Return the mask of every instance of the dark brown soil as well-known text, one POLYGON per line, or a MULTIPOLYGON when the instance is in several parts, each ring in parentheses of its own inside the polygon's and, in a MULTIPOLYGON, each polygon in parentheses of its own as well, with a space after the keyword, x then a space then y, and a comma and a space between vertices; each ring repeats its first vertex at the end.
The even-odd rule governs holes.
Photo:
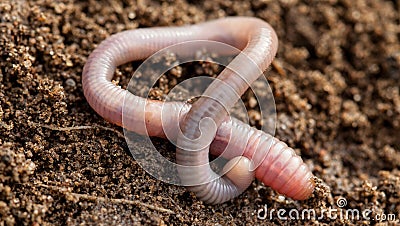
MULTIPOLYGON (((0 217, 0 225, 93 224, 153 224, 160 225, 185 224, 189 225, 264 224, 399 224, 400 198, 400 1, 368 0, 327 0, 323 1, 287 0, 276 1, 262 0, 249 1, 209 0, 202 2, 188 0, 168 1, 143 0, 137 1, 99 1, 1 0, 0 5, 0 217), (280 42, 279 52, 272 68, 266 75, 274 93, 278 114, 277 137, 286 142, 298 152, 320 180, 312 198, 301 202, 283 198, 257 180, 246 192, 237 198, 224 204, 212 206, 199 201, 182 187, 165 184, 148 175, 132 158, 120 128, 105 121, 90 108, 83 95, 81 81, 82 69, 88 56, 100 42, 112 34, 123 30, 145 27, 191 24, 220 17, 237 15, 258 17, 267 21, 276 29, 280 42), (289 220, 279 219, 276 214, 270 219, 261 219, 265 205, 271 210, 314 209, 321 218, 289 220), (327 209, 344 210, 348 209, 371 210, 370 220, 328 216, 327 209), (372 219, 376 217, 389 217, 394 213, 395 221, 372 219), (343 198, 348 202, 342 209, 338 204, 343 198)), ((119 69, 114 80, 126 84, 134 67, 127 66, 119 69)), ((165 141, 156 139, 156 144, 168 152, 174 149, 165 141)), ((252 112, 255 125, 257 113, 252 112)))

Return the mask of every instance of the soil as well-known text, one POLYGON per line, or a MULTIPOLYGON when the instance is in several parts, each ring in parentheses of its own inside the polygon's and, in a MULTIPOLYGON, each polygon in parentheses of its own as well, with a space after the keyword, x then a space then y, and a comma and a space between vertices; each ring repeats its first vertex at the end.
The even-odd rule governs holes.
MULTIPOLYGON (((274 1, 266 0, 243 1, 219 0, 193 1, 189 0, 165 1, 146 0, 134 1, 84 1, 62 0, 11 1, 1 0, 0 6, 0 225, 34 225, 119 224, 192 225, 347 224, 352 225, 399 224, 400 212, 400 2, 393 0, 327 0, 323 1, 287 0, 274 1), (280 40, 278 53, 272 67, 266 74, 275 98, 277 114, 276 136, 295 149, 309 166, 317 178, 317 187, 312 197, 304 201, 294 201, 278 194, 257 180, 239 197, 220 205, 206 205, 183 187, 163 183, 146 173, 131 156, 121 128, 107 122, 91 109, 84 97, 81 82, 82 69, 88 56, 103 39, 122 30, 148 27, 192 24, 221 17, 237 15, 258 17, 270 23, 275 29, 280 40), (315 210, 317 218, 281 219, 294 209, 301 210, 310 209, 315 210), (368 211, 370 219, 339 216, 347 210, 368 211), (279 218, 277 212, 281 209, 286 212, 279 218), (337 210, 330 217, 328 210, 337 210)), ((127 84, 133 71, 139 63, 118 68, 114 80, 122 84, 127 84)), ((258 110, 250 97, 244 98, 250 108, 251 123, 257 127, 258 110)), ((174 147, 164 140, 154 139, 155 144, 167 154, 173 153, 174 147)), ((183 70, 198 76, 211 71, 201 65, 183 70)), ((163 95, 169 88, 156 88, 154 96, 163 95)), ((166 77, 165 87, 172 85, 177 81, 166 77)))

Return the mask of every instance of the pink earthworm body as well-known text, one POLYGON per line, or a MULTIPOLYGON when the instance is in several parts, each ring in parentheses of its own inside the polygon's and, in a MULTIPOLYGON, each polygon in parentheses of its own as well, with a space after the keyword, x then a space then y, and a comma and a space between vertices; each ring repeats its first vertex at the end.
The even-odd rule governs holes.
POLYGON ((89 57, 83 71, 82 80, 84 94, 91 107, 105 119, 118 125, 122 125, 123 102, 130 103, 128 111, 124 110, 124 117, 129 119, 123 125, 127 129, 136 133, 165 138, 167 130, 173 133, 178 145, 176 157, 177 163, 183 166, 197 166, 178 168, 179 176, 185 184, 194 184, 187 188, 196 193, 197 197, 205 202, 214 204, 224 202, 238 195, 248 187, 254 176, 264 183, 280 193, 297 200, 307 199, 312 193, 314 189, 311 172, 294 150, 269 134, 254 128, 232 117, 228 117, 225 109, 229 109, 245 91, 252 82, 269 66, 277 50, 277 38, 273 29, 265 22, 259 19, 243 17, 231 17, 189 26, 177 27, 145 28, 126 31, 113 35, 101 43, 89 57), (145 59, 159 50, 174 44, 195 40, 207 40, 221 42, 243 50, 228 66, 207 89, 204 97, 199 98, 192 106, 182 102, 166 102, 151 100, 136 96, 126 90, 122 89, 111 82, 116 67, 128 62, 145 59), (234 166, 223 177, 219 177, 210 169, 208 155, 209 149, 213 155, 220 155, 230 160, 224 168, 234 166), (200 132, 215 128, 203 119, 212 119, 216 129, 209 137, 200 132), (162 119, 162 111, 170 113, 167 121, 162 119), (144 125, 137 121, 146 117, 144 125), (183 125, 181 134, 178 125, 183 125), (253 173, 252 166, 256 167, 253 173))

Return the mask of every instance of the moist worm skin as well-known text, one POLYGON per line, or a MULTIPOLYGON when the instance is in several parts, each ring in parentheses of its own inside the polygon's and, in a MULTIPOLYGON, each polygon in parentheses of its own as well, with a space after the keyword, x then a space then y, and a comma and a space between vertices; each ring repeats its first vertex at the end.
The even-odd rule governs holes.
MULTIPOLYGON (((195 102, 192 112, 190 105, 180 102, 164 102, 144 99, 114 85, 111 80, 117 66, 136 60, 143 60, 159 50, 168 46, 186 41, 201 40, 209 40, 222 42, 243 50, 245 54, 253 60, 243 67, 239 61, 229 64, 242 75, 253 74, 251 78, 245 78, 249 84, 257 78, 258 70, 265 70, 273 59, 277 46, 277 38, 272 28, 265 22, 256 18, 238 17, 232 17, 189 26, 138 29, 121 32, 111 36, 100 44, 89 57, 83 70, 82 81, 84 94, 91 107, 105 119, 115 124, 122 126, 122 112, 124 100, 131 104, 125 107, 124 114, 125 120, 123 126, 130 131, 151 136, 166 137, 164 129, 172 134, 172 138, 182 142, 182 136, 177 133, 179 122, 183 127, 184 136, 190 138, 198 138, 198 122, 206 116, 213 118, 218 126, 215 137, 210 146, 211 154, 220 155, 229 159, 239 156, 244 156, 251 159, 256 168, 255 176, 265 184, 285 195, 294 199, 302 200, 308 198, 313 191, 314 185, 311 180, 312 174, 302 160, 287 145, 268 134, 255 129, 240 121, 230 117, 220 110, 212 112, 216 105, 211 101, 201 98, 195 102), (170 113, 168 120, 162 120, 161 113, 161 108, 170 113), (187 118, 193 118, 193 114, 196 118, 195 125, 189 124, 187 118), (146 117, 145 125, 138 121, 146 117), (252 69, 257 65, 260 69, 252 69)), ((226 201, 239 194, 250 184, 234 182, 235 176, 231 175, 202 185, 188 187, 202 200, 208 203, 220 203, 226 201)), ((189 153, 184 150, 177 150, 177 163, 183 165, 198 165, 198 163, 208 163, 208 155, 197 154, 193 157, 187 157, 194 153, 208 152, 208 147, 207 150, 189 153)), ((227 82, 240 96, 247 88, 247 84, 240 81, 229 70, 225 70, 217 77, 227 82)), ((229 108, 233 99, 217 90, 227 90, 212 84, 207 90, 209 95, 214 96, 229 108)), ((200 181, 214 173, 208 168, 194 176, 200 181)))

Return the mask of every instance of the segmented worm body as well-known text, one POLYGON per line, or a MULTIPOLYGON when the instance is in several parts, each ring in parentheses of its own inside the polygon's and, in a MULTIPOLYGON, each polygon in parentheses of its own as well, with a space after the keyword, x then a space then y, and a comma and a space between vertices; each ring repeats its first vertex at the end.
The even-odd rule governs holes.
POLYGON ((270 64, 276 52, 277 46, 277 38, 273 29, 265 22, 255 18, 233 17, 182 27, 154 28, 138 29, 121 32, 110 37, 101 43, 89 57, 83 71, 82 82, 85 96, 91 107, 105 119, 136 133, 165 138, 167 130, 177 141, 177 163, 186 166, 199 166, 178 168, 179 175, 182 181, 193 186, 188 186, 200 199, 208 203, 222 203, 238 195, 248 187, 252 180, 254 173, 250 169, 255 166, 255 177, 280 193, 297 200, 307 199, 313 191, 312 173, 295 152, 284 143, 271 136, 227 115, 226 110, 232 106, 248 87, 270 64), (128 62, 145 59, 159 50, 174 44, 194 40, 208 40, 222 42, 243 50, 228 66, 208 88, 205 93, 206 97, 202 97, 192 105, 181 102, 165 102, 145 99, 120 88, 111 82, 116 67, 128 62), (220 178, 209 168, 208 150, 215 155, 220 155, 231 160, 227 165, 235 165, 224 177, 220 178), (213 120, 216 131, 209 133, 213 136, 203 136, 202 131, 214 128, 205 118, 213 120), (130 103, 124 117, 129 119, 122 124, 122 116, 124 97, 126 103, 130 103), (162 120, 162 111, 170 113, 168 120, 162 120), (231 163, 243 155, 236 165, 231 163), (146 117, 145 123, 137 122, 146 117), (183 125, 181 133, 179 125, 183 125))

